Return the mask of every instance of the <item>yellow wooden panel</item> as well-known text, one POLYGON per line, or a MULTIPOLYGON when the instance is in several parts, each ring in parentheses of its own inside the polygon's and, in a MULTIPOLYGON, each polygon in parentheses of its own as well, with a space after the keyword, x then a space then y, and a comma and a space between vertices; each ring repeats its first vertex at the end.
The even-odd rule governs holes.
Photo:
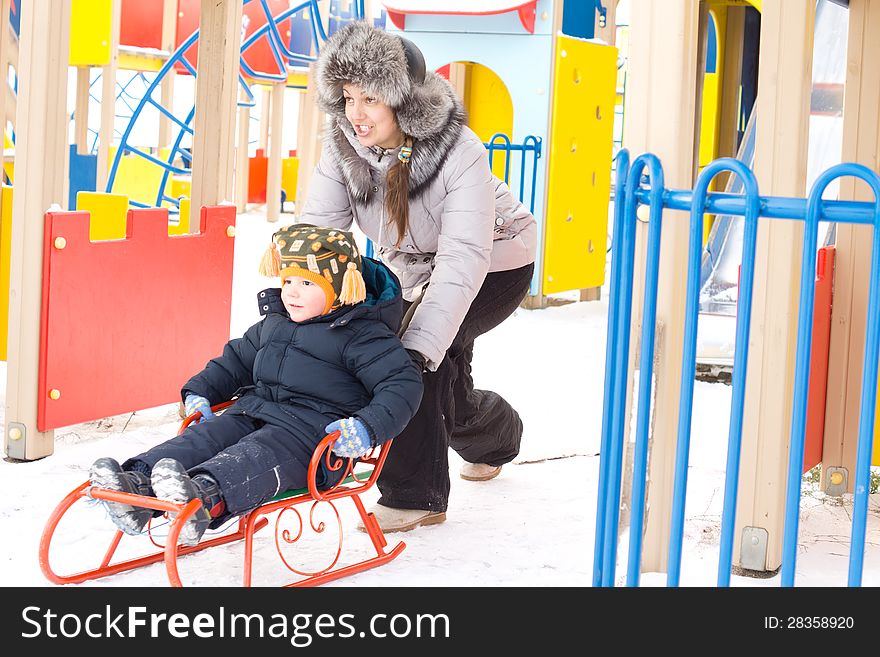
POLYGON ((173 176, 171 182, 171 191, 170 196, 175 199, 178 199, 182 197, 190 197, 191 195, 192 178, 188 175, 179 174, 173 176))
MULTIPOLYGON (((155 205, 159 188, 166 169, 138 155, 123 155, 120 161, 111 191, 115 194, 124 194, 132 200, 151 206, 155 205)), ((110 167, 115 157, 116 147, 111 147, 108 160, 110 167)), ((166 183, 166 189, 170 188, 170 177, 166 183)))
POLYGON ((81 211, 88 211, 90 215, 90 221, 89 236, 91 241, 99 241, 125 239, 129 200, 127 196, 119 194, 110 194, 97 192, 79 191, 76 197, 76 210, 81 211))
MULTIPOLYGON (((502 133, 512 138, 513 128, 513 106, 510 94, 501 78, 493 71, 486 66, 467 62, 464 104, 468 114, 468 125, 480 138, 486 144, 495 133, 502 133)), ((503 181, 507 155, 502 151, 495 151, 492 156, 492 172, 503 181)), ((496 145, 503 146, 503 141, 496 140, 496 145)))
POLYGON ((3 169, 10 183, 14 183, 14 167, 15 147, 8 134, 4 133, 4 156, 5 156, 3 169))
POLYGON ((118 67, 123 70, 130 70, 142 72, 159 72, 167 60, 167 55, 135 50, 128 50, 120 48, 118 55, 118 67))
POLYGON ((70 48, 69 65, 74 66, 103 66, 110 63, 110 51, 112 20, 112 0, 72 0, 70 27, 70 48))
POLYGON ((298 173, 299 160, 296 156, 282 159, 282 188, 285 192, 287 202, 295 201, 298 173))
POLYGON ((602 286, 604 279, 606 253, 608 210, 610 198, 614 111, 617 71, 617 48, 564 36, 558 36, 555 57, 555 74, 551 110, 550 143, 543 148, 548 158, 546 229, 544 249, 544 274, 541 287, 544 294, 602 286))
POLYGON ((0 360, 7 361, 8 327, 10 272, 11 246, 11 236, 13 188, 4 184, 0 193, 0 360))
POLYGON ((187 198, 180 199, 178 224, 175 224, 169 221, 169 235, 184 235, 189 233, 190 229, 190 214, 191 200, 187 198))

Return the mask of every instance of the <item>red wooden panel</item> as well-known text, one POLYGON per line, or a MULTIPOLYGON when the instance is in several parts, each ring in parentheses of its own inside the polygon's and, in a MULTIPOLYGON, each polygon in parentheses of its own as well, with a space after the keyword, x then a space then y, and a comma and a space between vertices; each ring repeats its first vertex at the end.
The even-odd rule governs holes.
POLYGON ((248 177, 248 203, 265 203, 267 194, 267 185, 268 159, 264 155, 263 149, 257 149, 255 157, 249 158, 248 164, 249 168, 248 177))
POLYGON ((824 429, 830 343, 831 316, 833 289, 833 278, 835 255, 835 247, 829 246, 818 251, 810 367, 803 471, 805 472, 821 462, 823 449, 824 429))
POLYGON ((201 234, 169 237, 167 209, 129 210, 126 240, 89 242, 89 215, 84 212, 49 212, 45 220, 37 427, 40 431, 178 401, 180 386, 220 352, 230 335, 233 241, 226 230, 235 224, 235 206, 201 208, 201 234), (51 390, 60 391, 60 398, 50 399, 51 390), (55 246, 59 237, 65 241, 63 249, 55 246))
POLYGON ((161 49, 163 2, 145 2, 141 0, 122 0, 121 13, 120 44, 126 46, 161 49))
MULTIPOLYGON (((268 33, 264 33, 245 53, 245 61, 257 73, 279 74, 279 70, 271 51, 268 41, 268 33)), ((176 45, 178 46, 199 28, 200 0, 179 0, 176 45)), ((244 6, 242 22, 242 44, 259 28, 266 24, 267 18, 260 2, 255 0, 244 6)), ((267 3, 273 16, 278 15, 289 8, 288 0, 268 0, 267 3)), ((290 18, 277 26, 285 46, 289 47, 290 39, 290 18)), ((197 69, 197 53, 198 41, 185 54, 188 61, 197 69)), ((179 72, 187 72, 179 63, 177 67, 179 72)), ((299 18, 301 12, 294 15, 299 18)))

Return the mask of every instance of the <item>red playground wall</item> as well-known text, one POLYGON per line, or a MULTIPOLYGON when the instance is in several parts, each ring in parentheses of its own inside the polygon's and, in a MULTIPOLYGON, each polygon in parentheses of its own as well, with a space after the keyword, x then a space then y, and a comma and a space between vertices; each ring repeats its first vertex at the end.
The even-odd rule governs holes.
POLYGON ((178 401, 180 387, 220 351, 229 338, 231 307, 235 206, 202 207, 200 217, 201 234, 169 237, 167 209, 137 209, 128 211, 126 239, 90 243, 88 212, 48 212, 45 219, 37 429, 41 431, 178 401))

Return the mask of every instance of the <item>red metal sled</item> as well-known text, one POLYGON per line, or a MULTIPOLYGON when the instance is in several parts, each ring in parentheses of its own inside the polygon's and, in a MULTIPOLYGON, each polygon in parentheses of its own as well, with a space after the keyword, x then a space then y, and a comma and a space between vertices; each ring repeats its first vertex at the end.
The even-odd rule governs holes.
MULTIPOLYGON (((177 541, 183 523, 201 506, 200 500, 193 500, 184 505, 177 505, 154 498, 90 487, 88 480, 69 493, 51 514, 42 534, 39 550, 39 561, 42 572, 52 582, 58 584, 78 583, 127 571, 164 560, 170 585, 182 586, 177 563, 180 556, 243 539, 245 543, 242 585, 251 586, 253 567, 253 536, 272 521, 267 516, 275 512, 275 546, 282 564, 299 578, 284 586, 314 586, 384 564, 399 555, 406 546, 402 541, 388 551, 386 539, 373 514, 367 513, 359 496, 377 481, 392 441, 377 447, 358 462, 371 465, 372 469, 365 472, 353 472, 353 460, 340 458, 330 452, 339 431, 326 436, 315 449, 308 469, 308 487, 281 494, 240 518, 235 532, 211 538, 206 536, 197 546, 178 546, 177 541), (143 537, 131 537, 142 542, 146 537, 156 550, 139 557, 113 562, 113 558, 124 533, 117 530, 98 567, 68 575, 57 574, 50 565, 49 554, 52 540, 59 521, 76 502, 85 498, 108 500, 178 514, 170 524, 164 547, 151 533, 149 526, 143 537), (324 522, 314 522, 315 507, 322 503, 328 504, 333 511, 338 524, 339 536, 335 554, 325 568, 310 571, 296 567, 281 549, 299 541, 307 526, 318 535, 326 530, 324 522), (349 497, 357 509, 376 554, 352 564, 337 567, 343 548, 343 526, 335 501, 349 497), (330 469, 336 471, 345 466, 345 473, 339 484, 327 490, 318 490, 315 484, 316 473, 322 458, 330 469), (287 512, 295 513, 299 521, 299 531, 293 536, 279 524, 287 512), (308 526, 296 506, 310 503, 308 526)), ((197 412, 183 421, 180 431, 200 416, 197 412)), ((226 407, 229 403, 214 408, 226 407)))

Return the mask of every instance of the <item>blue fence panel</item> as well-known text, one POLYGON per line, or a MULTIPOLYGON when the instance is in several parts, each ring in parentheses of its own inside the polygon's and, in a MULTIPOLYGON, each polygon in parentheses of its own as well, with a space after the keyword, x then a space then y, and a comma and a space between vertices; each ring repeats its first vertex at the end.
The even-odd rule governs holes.
POLYGON ((729 587, 741 448, 746 375, 758 223, 760 218, 797 220, 805 222, 789 462, 786 489, 781 585, 794 586, 811 340, 816 253, 819 221, 831 221, 873 225, 874 231, 866 333, 848 585, 861 585, 880 342, 880 176, 864 166, 853 164, 836 165, 818 177, 807 199, 759 196, 756 178, 744 163, 727 157, 705 166, 693 191, 666 190, 660 161, 649 153, 636 158, 631 165, 625 148, 617 154, 613 242, 616 246, 610 279, 604 403, 594 553, 593 585, 613 587, 616 567, 625 421, 633 283, 636 213, 641 203, 649 206, 638 399, 632 485, 632 505, 626 585, 639 585, 643 537, 660 246, 664 209, 689 211, 689 241, 682 374, 668 559, 667 586, 678 586, 680 578, 694 384, 699 297, 703 215, 707 212, 745 218, 740 285, 717 584, 729 587), (831 182, 845 175, 865 180, 874 193, 874 203, 822 200, 822 194, 831 182), (726 170, 738 176, 743 194, 707 192, 713 178, 726 170))

